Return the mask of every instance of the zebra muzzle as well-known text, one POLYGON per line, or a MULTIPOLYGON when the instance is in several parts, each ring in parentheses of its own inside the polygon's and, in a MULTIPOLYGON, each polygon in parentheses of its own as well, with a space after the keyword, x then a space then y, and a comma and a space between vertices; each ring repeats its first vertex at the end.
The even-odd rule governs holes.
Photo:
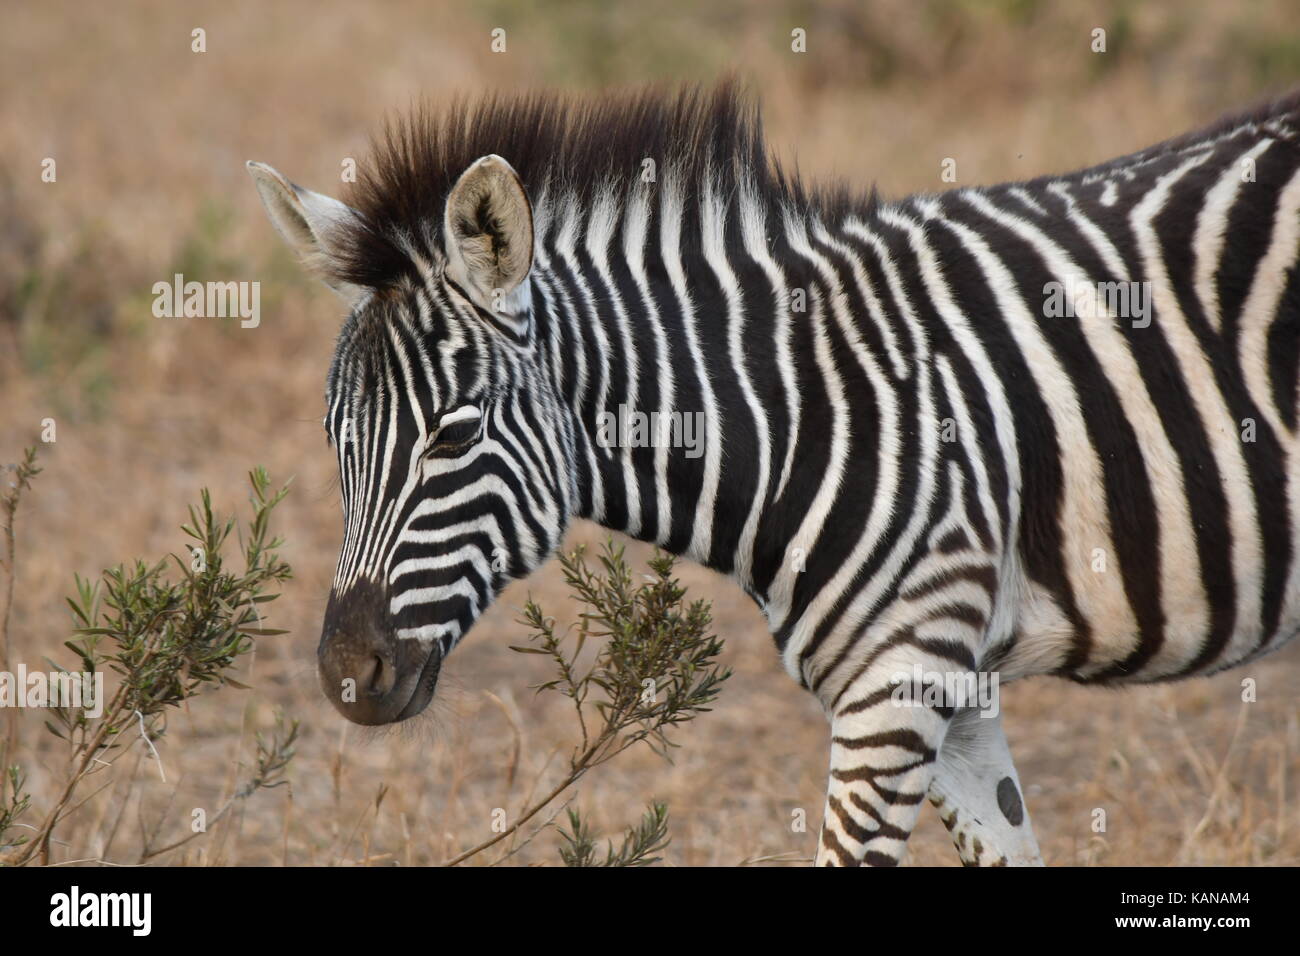
POLYGON ((318 673, 323 693, 341 714, 354 723, 375 726, 405 720, 422 712, 434 695, 441 664, 441 652, 437 642, 397 638, 387 610, 387 598, 378 586, 363 582, 353 586, 342 596, 331 594, 318 651, 318 673))

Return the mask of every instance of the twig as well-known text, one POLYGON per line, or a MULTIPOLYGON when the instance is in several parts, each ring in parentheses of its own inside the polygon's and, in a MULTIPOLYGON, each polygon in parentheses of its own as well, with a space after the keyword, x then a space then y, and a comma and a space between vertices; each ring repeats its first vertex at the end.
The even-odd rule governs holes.
POLYGON ((163 783, 167 782, 161 758, 149 737, 145 727, 143 714, 139 710, 135 710, 135 715, 139 720, 141 737, 145 742, 152 756, 157 763, 161 778, 163 783))
POLYGON ((500 857, 489 864, 490 868, 496 866, 520 852, 527 846, 541 833, 553 825, 556 817, 562 812, 569 808, 573 800, 572 796, 558 806, 545 821, 537 827, 520 843, 510 848, 500 857))

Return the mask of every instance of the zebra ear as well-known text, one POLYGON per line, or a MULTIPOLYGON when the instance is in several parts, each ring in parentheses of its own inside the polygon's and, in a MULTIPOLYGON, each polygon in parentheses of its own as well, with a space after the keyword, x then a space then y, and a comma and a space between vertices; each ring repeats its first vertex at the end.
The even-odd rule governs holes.
POLYGON ((520 179, 508 162, 499 156, 490 153, 476 161, 461 175, 448 196, 444 218, 444 241, 448 260, 447 273, 480 307, 492 312, 518 316, 527 314, 529 304, 527 277, 533 258, 533 230, 532 209, 520 179))
POLYGON ((246 165, 272 223, 310 273, 325 282, 352 305, 365 290, 339 278, 337 272, 338 232, 360 217, 351 207, 335 199, 294 185, 273 168, 265 164, 249 161, 246 165))

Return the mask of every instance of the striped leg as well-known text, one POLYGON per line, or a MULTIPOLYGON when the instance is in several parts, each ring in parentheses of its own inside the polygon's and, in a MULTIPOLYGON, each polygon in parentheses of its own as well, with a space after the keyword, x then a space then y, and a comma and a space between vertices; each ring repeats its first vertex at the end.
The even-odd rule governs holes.
POLYGON ((955 715, 943 743, 929 791, 930 802, 938 809, 941 819, 950 832, 964 866, 1043 865, 1023 797, 999 717, 983 717, 977 709, 964 709, 955 715))
POLYGON ((891 699, 892 686, 886 686, 846 706, 833 717, 830 776, 826 806, 816 861, 818 865, 853 865, 894 866, 899 862, 933 776, 937 754, 948 722, 939 712, 927 707, 895 707, 891 699))

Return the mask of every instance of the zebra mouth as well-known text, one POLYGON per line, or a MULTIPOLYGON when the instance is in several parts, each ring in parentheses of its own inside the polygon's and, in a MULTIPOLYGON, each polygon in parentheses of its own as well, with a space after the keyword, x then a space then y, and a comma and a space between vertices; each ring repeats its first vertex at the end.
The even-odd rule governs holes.
POLYGON ((404 721, 421 713, 428 705, 433 698, 440 672, 442 656, 440 649, 435 642, 431 647, 428 655, 412 690, 411 697, 401 711, 393 718, 392 722, 404 721))

